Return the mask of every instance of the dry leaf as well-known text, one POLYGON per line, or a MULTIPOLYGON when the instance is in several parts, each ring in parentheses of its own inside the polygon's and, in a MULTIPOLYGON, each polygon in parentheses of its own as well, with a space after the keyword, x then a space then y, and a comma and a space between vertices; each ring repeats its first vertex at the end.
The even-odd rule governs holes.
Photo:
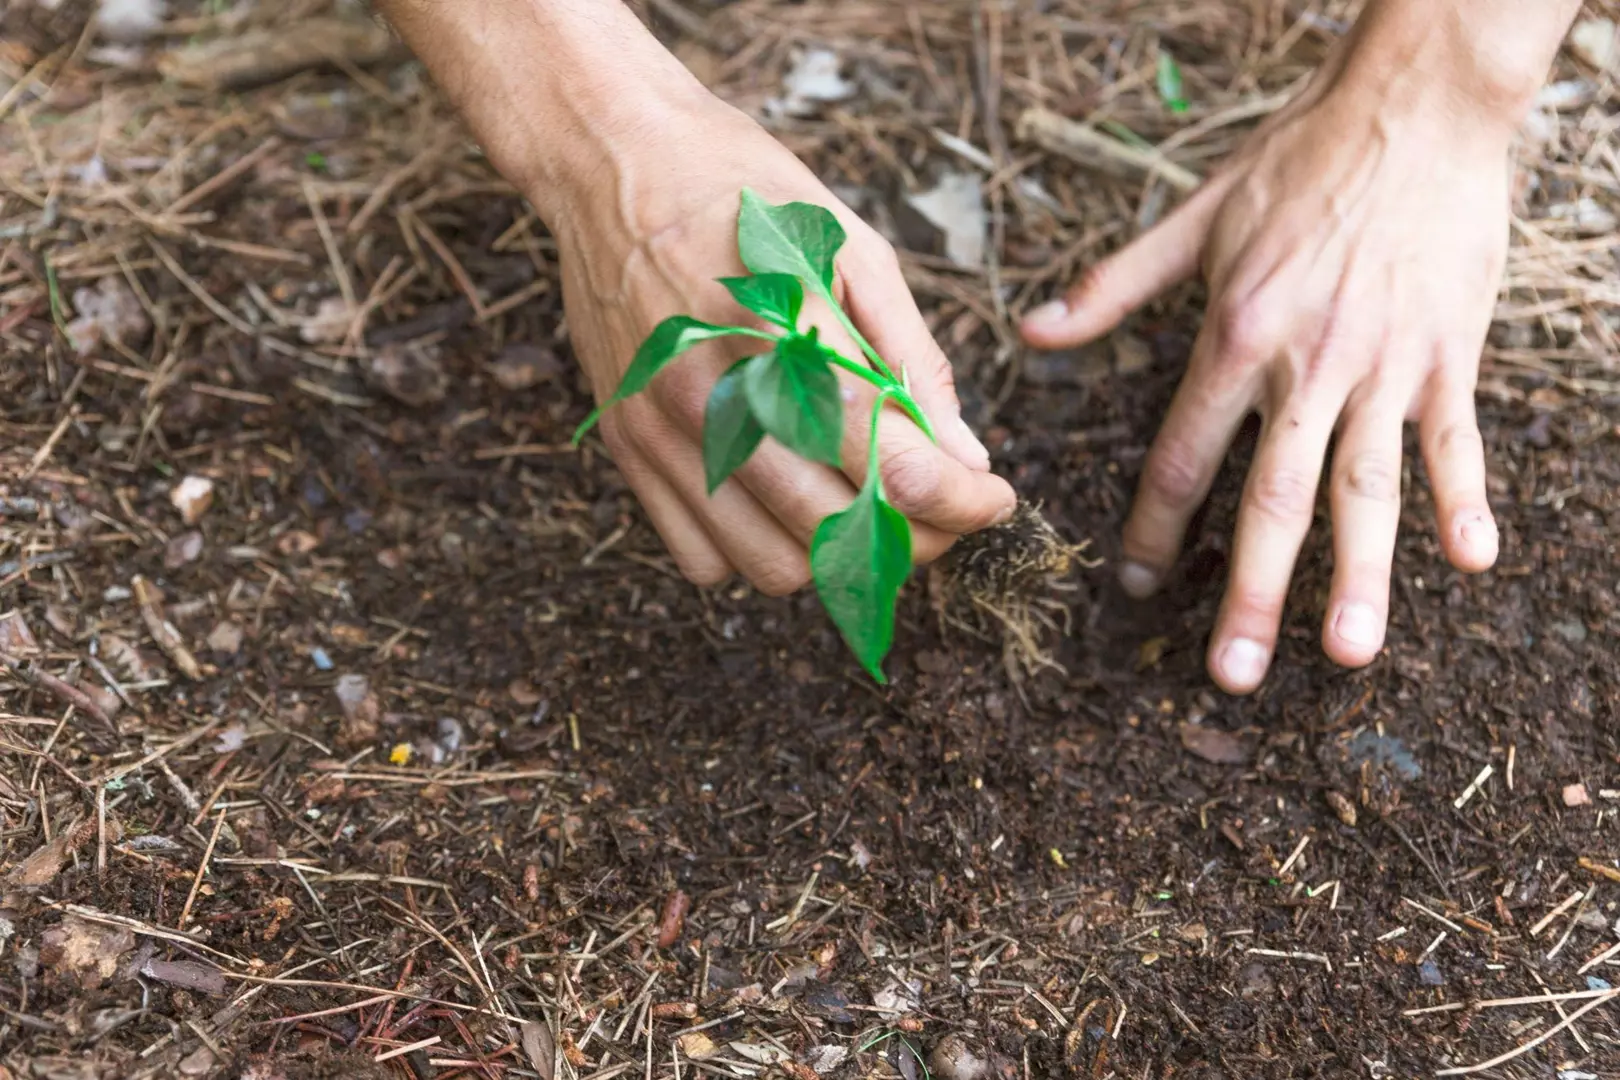
MULTIPOLYGON (((97 834, 97 825, 94 819, 87 818, 77 821, 15 866, 6 876, 6 885, 21 887, 36 887, 46 885, 55 878, 72 854, 97 834)), ((121 823, 114 814, 109 814, 106 821, 106 835, 109 843, 115 843, 122 838, 123 832, 121 823)))
POLYGON ((944 236, 944 252, 951 261, 962 267, 976 269, 984 265, 989 223, 981 177, 975 173, 947 171, 940 178, 935 187, 926 192, 906 197, 906 202, 944 236))
POLYGON ((84 990, 94 990, 117 973, 120 957, 135 946, 135 936, 129 928, 104 926, 71 915, 41 934, 39 958, 41 963, 55 979, 84 990))
POLYGON ((715 1043, 705 1032, 693 1031, 678 1036, 675 1041, 681 1053, 692 1060, 701 1061, 713 1056, 718 1052, 718 1047, 715 1043))
POLYGON ((1238 736, 1220 729, 1185 723, 1180 726, 1180 738, 1184 749, 1209 762, 1223 764, 1246 764, 1250 759, 1250 753, 1238 736))
POLYGON ((154 958, 147 960, 140 968, 141 974, 155 980, 217 997, 223 995, 226 989, 226 980, 220 969, 209 964, 188 960, 171 961, 154 958))
POLYGON ((542 1080, 553 1080, 555 1068, 555 1043, 548 1026, 536 1021, 524 1020, 520 1027, 520 1037, 524 1052, 531 1066, 539 1075, 542 1080))

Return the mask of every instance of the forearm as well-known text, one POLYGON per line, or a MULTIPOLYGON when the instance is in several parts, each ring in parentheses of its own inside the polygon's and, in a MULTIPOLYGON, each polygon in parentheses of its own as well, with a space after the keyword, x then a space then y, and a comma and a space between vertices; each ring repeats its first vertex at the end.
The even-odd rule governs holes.
POLYGON ((533 197, 541 214, 549 218, 568 191, 604 181, 615 146, 636 145, 706 91, 619 0, 376 0, 375 6, 398 31, 466 119, 496 167, 533 197))
POLYGON ((1451 120, 1478 124, 1506 133, 1520 124, 1545 80, 1563 38, 1580 9, 1582 0, 1369 0, 1346 44, 1345 62, 1339 76, 1346 85, 1376 96, 1437 106, 1451 120))

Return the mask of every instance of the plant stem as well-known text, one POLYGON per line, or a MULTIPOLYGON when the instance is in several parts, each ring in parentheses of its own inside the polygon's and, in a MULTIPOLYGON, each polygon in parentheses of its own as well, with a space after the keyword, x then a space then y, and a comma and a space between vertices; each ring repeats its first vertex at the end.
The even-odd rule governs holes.
POLYGON ((907 389, 890 375, 876 373, 869 367, 850 360, 831 348, 823 347, 824 354, 834 365, 860 378, 881 390, 875 410, 881 408, 881 402, 886 398, 893 398, 933 442, 937 441, 927 418, 907 389))
POLYGON ((868 467, 865 482, 867 486, 876 486, 876 494, 882 497, 882 487, 878 449, 878 425, 883 407, 887 400, 904 392, 891 385, 880 391, 874 402, 870 423, 869 438, 868 467))

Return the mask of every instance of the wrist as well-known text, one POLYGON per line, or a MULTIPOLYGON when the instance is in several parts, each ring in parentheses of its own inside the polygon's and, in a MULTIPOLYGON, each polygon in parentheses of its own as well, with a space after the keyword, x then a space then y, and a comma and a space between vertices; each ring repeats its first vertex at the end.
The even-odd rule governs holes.
POLYGON ((464 117, 492 164, 528 197, 548 226, 581 194, 615 183, 614 168, 625 147, 641 147, 683 128, 682 120, 718 102, 646 29, 619 0, 520 0, 499 4, 440 3, 433 0, 381 0, 377 5, 396 27, 464 117))
POLYGON ((1546 78, 1563 36, 1579 7, 1579 0, 1540 0, 1533 7, 1509 0, 1370 0, 1345 42, 1337 83, 1348 92, 1376 100, 1401 115, 1430 120, 1463 133, 1482 134, 1505 144, 1523 121, 1546 78))

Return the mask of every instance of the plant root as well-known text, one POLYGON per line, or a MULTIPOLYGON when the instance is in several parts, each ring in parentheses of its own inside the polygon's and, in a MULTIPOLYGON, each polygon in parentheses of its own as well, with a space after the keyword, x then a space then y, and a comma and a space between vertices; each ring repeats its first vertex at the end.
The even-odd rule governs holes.
POLYGON ((1002 643, 1003 663, 1021 697, 1023 680, 1045 669, 1068 674, 1043 643, 1053 635, 1066 635, 1070 629, 1070 606, 1049 593, 1074 591, 1075 585, 1064 580, 1077 566, 1090 569, 1101 563, 1084 557, 1088 542, 1070 544, 1061 537, 1042 513, 1039 505, 1021 502, 1010 521, 961 538, 941 566, 934 598, 940 619, 1002 643))

